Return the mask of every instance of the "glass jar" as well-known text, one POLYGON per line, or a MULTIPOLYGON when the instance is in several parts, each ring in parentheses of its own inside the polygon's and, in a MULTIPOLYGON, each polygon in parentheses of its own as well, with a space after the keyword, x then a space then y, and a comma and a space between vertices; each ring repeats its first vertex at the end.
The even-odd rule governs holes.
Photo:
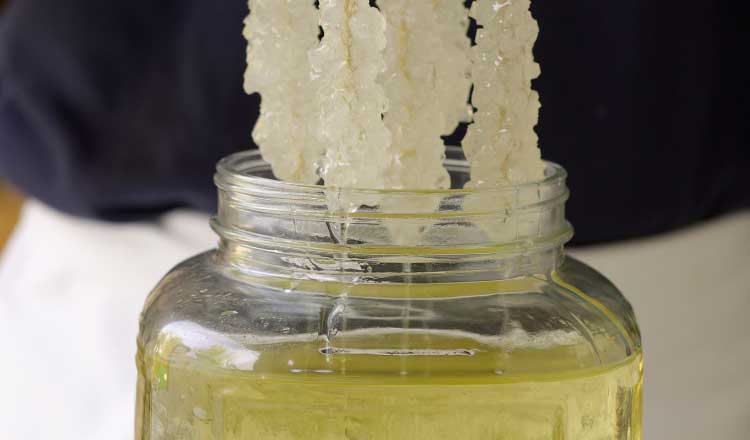
MULTIPOLYGON (((568 194, 565 170, 549 163, 544 181, 500 189, 429 191, 382 191, 346 190, 273 181, 269 166, 254 151, 230 156, 218 165, 219 213, 211 224, 221 238, 219 248, 182 262, 162 280, 146 301, 138 343, 138 384, 137 439, 181 439, 641 439, 642 354, 639 331, 630 305, 615 287, 595 270, 565 255, 563 249, 573 232, 563 213, 568 194), (369 200, 355 209, 343 209, 342 200, 369 200)), ((449 149, 446 164, 456 189, 468 180, 468 168, 458 149, 449 149)))

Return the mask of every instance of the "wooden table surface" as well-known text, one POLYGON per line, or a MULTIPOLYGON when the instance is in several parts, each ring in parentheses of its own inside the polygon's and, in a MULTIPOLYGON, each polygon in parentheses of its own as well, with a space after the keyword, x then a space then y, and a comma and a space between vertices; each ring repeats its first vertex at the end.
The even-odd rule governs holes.
MULTIPOLYGON (((8 237, 16 223, 18 218, 18 212, 20 208, 20 197, 5 184, 0 180, 0 252, 3 249, 8 237)), ((0 10, 2 9, 6 2, 5 0, 0 0, 0 10)))
POLYGON ((2 250, 9 236, 17 222, 22 203, 22 199, 20 195, 6 184, 0 181, 0 250, 2 250))

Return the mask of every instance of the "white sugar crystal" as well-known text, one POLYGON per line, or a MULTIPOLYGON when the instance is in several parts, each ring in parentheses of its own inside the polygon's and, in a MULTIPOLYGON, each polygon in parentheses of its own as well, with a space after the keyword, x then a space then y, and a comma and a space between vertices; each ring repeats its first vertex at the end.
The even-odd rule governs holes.
POLYGON ((426 189, 445 188, 449 186, 449 176, 442 163, 445 148, 440 137, 444 126, 444 113, 434 105, 437 101, 437 91, 434 87, 436 74, 432 57, 423 48, 435 42, 437 36, 434 31, 435 19, 430 2, 420 2, 412 6, 408 0, 382 0, 379 5, 387 21, 387 34, 386 69, 381 78, 391 107, 384 117, 384 122, 392 134, 392 142, 389 152, 391 163, 386 176, 386 183, 389 188, 400 189, 426 189))
POLYGON ((318 141, 327 148, 321 169, 321 175, 327 185, 332 187, 382 189, 386 187, 385 174, 390 161, 388 155, 392 137, 382 120, 382 114, 386 112, 388 104, 383 87, 375 80, 385 68, 383 53, 386 43, 385 31, 386 25, 383 16, 365 0, 320 0, 320 24, 324 31, 324 36, 319 46, 310 52, 309 57, 315 77, 315 87, 319 112, 319 122, 318 141))
MULTIPOLYGON (((468 24, 468 10, 458 2, 437 1, 379 0, 378 5, 387 22, 386 69, 378 79, 383 83, 390 105, 383 121, 392 134, 392 143, 389 150, 390 164, 385 177, 386 187, 394 189, 450 189, 450 177, 443 165, 445 146, 441 136, 453 132, 459 123, 470 118, 468 102, 471 84, 467 77, 470 66, 468 51, 470 42, 466 35, 468 24)), ((386 198, 382 203, 384 209, 389 212, 416 213, 434 211, 441 200, 435 198, 415 197, 407 202, 403 199, 394 200, 386 198)), ((389 226, 392 240, 399 245, 417 245, 428 224, 415 220, 409 223, 399 222, 389 226)))
POLYGON ((472 179, 469 186, 475 188, 513 185, 543 179, 544 166, 538 147, 538 139, 533 129, 537 124, 540 105, 537 93, 531 89, 531 80, 539 76, 540 70, 533 57, 533 47, 538 34, 538 27, 529 10, 531 0, 478 0, 472 5, 471 14, 481 27, 477 33, 477 45, 472 48, 472 79, 474 83, 473 105, 478 109, 464 141, 464 149, 471 165, 472 179))
POLYGON ((469 122, 472 118, 472 110, 468 102, 472 84, 470 76, 471 72, 471 65, 470 52, 471 42, 467 35, 469 24, 468 10, 461 1, 449 0, 433 0, 434 7, 437 15, 439 38, 439 45, 435 48, 423 48, 436 56, 436 67, 438 72, 436 88, 440 91, 440 106, 446 114, 446 125, 442 134, 451 134, 460 122, 469 122))
POLYGON ((325 150, 314 133, 319 132, 314 89, 311 85, 308 52, 318 44, 318 13, 312 0, 249 0, 250 14, 246 21, 244 34, 248 42, 248 66, 245 76, 245 88, 248 93, 259 92, 262 96, 261 115, 252 134, 260 148, 263 156, 271 165, 277 177, 283 180, 312 184, 318 182, 317 166, 325 150))
POLYGON ((380 76, 391 105, 383 120, 392 134, 390 153, 391 164, 386 177, 386 187, 398 189, 445 189, 450 187, 450 178, 443 165, 445 147, 441 136, 452 132, 461 121, 469 119, 468 100, 470 88, 467 74, 470 67, 467 50, 470 44, 466 34, 468 23, 468 11, 457 1, 452 9, 447 2, 414 2, 407 0, 381 0, 378 4, 387 22, 386 71, 380 76), (461 44, 464 44, 463 63, 461 57, 461 44))

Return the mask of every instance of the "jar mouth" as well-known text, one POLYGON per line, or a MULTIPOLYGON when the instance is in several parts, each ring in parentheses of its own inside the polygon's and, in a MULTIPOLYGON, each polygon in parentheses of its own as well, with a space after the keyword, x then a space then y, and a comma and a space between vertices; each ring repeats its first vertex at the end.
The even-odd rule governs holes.
POLYGON ((211 225, 221 238, 221 255, 248 270, 266 273, 284 273, 286 278, 323 277, 332 280, 367 277, 375 279, 401 279, 404 265, 409 265, 409 283, 419 278, 427 280, 464 279, 462 274, 471 273, 471 280, 507 278, 519 274, 548 272, 561 261, 562 247, 572 236, 572 228, 565 218, 565 204, 569 193, 565 183, 567 173, 559 165, 548 163, 544 180, 513 186, 476 189, 462 189, 470 177, 470 168, 460 148, 448 148, 445 161, 454 190, 376 190, 339 188, 283 182, 274 179, 270 165, 255 151, 237 153, 220 162, 215 180, 219 191, 219 210, 211 225))
POLYGON ((214 182, 221 189, 241 192, 253 187, 290 194, 316 194, 346 191, 351 197, 364 198, 371 196, 415 195, 439 197, 464 196, 483 194, 507 194, 513 192, 525 192, 541 190, 551 187, 559 187, 564 185, 568 176, 566 170, 556 163, 545 161, 544 179, 513 185, 477 189, 473 188, 463 188, 469 177, 469 165, 460 147, 448 146, 446 152, 445 166, 451 176, 452 185, 450 189, 391 189, 345 188, 314 184, 309 184, 281 181, 275 178, 269 164, 262 157, 259 150, 251 150, 239 152, 222 159, 218 164, 214 182))
POLYGON ((463 189, 464 184, 470 180, 470 168, 460 148, 447 148, 445 163, 455 189, 439 190, 378 190, 341 188, 276 181, 269 164, 263 160, 258 151, 241 152, 228 157, 219 163, 215 181, 219 191, 219 214, 214 225, 224 231, 244 232, 255 231, 264 223, 268 233, 273 225, 278 239, 292 238, 321 243, 432 246, 457 246, 496 243, 509 244, 513 242, 545 239, 569 235, 572 231, 564 216, 564 207, 569 195, 565 182, 567 174, 561 166, 547 162, 545 178, 539 181, 513 186, 472 189, 463 189), (312 240, 305 235, 317 229, 317 236, 312 240), (283 233, 278 232, 280 225, 286 225, 283 233))

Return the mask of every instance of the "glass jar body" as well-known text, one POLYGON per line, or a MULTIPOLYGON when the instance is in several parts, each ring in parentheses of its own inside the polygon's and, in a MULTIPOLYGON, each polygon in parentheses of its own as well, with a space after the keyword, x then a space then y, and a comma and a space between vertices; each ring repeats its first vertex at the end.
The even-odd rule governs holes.
MULTIPOLYGON (((642 358, 640 337, 633 311, 621 293, 598 272, 563 254, 562 244, 570 234, 564 219, 539 207, 565 202, 552 193, 542 201, 515 207, 502 224, 511 225, 514 240, 485 247, 484 242, 507 233, 506 229, 475 228, 468 232, 469 217, 443 214, 443 219, 418 219, 423 236, 408 245, 364 243, 368 240, 389 240, 388 235, 348 213, 342 222, 326 220, 325 234, 300 241, 300 234, 315 230, 296 207, 285 214, 223 196, 215 227, 222 237, 220 248, 185 261, 168 274, 150 295, 142 315, 138 347, 138 380, 137 439, 455 439, 641 439, 642 358), (424 230, 449 227, 455 242, 424 230), (538 222, 508 220, 528 216, 531 208, 538 222)), ((383 215, 399 223, 412 215, 388 213, 383 215)), ((264 201, 273 195, 263 190, 264 201)))
POLYGON ((641 355, 635 318, 623 297, 602 277, 583 264, 569 258, 552 276, 470 284, 367 287, 382 290, 377 296, 341 295, 347 286, 310 284, 299 290, 290 285, 262 286, 227 274, 211 252, 179 265, 155 290, 144 312, 139 347, 138 439, 373 438, 483 438, 640 439, 641 355), (422 295, 404 295, 409 289, 422 295))

